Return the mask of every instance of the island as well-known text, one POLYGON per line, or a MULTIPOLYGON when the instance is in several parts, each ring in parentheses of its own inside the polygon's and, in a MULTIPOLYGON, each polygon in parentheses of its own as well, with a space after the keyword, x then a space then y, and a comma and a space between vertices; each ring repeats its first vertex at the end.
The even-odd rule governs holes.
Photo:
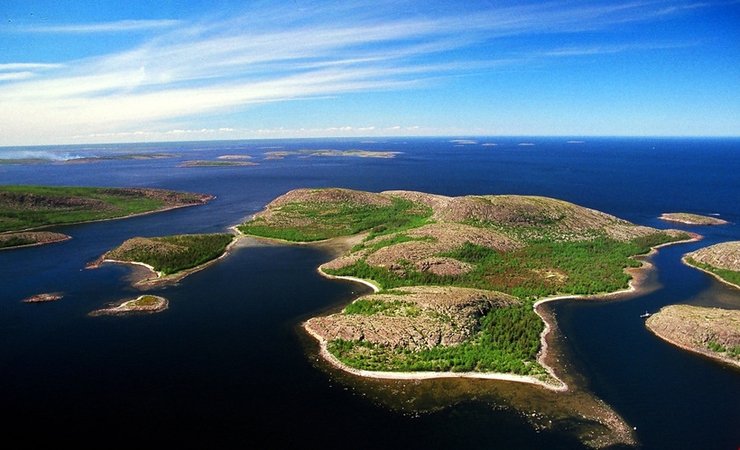
POLYGON ((0 186, 0 248, 11 248, 43 244, 69 239, 68 236, 57 233, 28 231, 46 227, 121 218, 178 208, 203 204, 214 198, 209 195, 180 192, 160 189, 136 188, 59 187, 12 185, 14 186, 0 186))
POLYGON ((243 234, 284 241, 305 243, 353 236, 355 245, 343 255, 319 267, 324 276, 360 281, 372 287, 375 293, 355 300, 340 312, 310 319, 303 326, 320 344, 320 354, 339 369, 365 376, 414 379, 457 376, 504 379, 534 383, 556 390, 568 389, 546 362, 546 335, 552 328, 539 308, 543 301, 564 297, 593 296, 630 289, 630 272, 643 264, 632 257, 648 253, 657 246, 692 239, 687 233, 635 225, 616 217, 560 200, 538 196, 492 195, 453 197, 406 191, 366 192, 346 189, 297 189, 280 196, 238 228, 243 234))
POLYGON ((148 238, 144 237, 130 238, 114 249, 106 253, 88 268, 94 268, 105 262, 139 265, 148 269, 149 275, 137 281, 136 286, 152 286, 177 281, 192 273, 201 270, 219 258, 223 257, 234 242, 236 235, 229 233, 218 233, 214 234, 190 234, 148 238))
POLYGON ((701 215, 690 213, 663 213, 660 217, 661 220, 676 222, 691 225, 724 225, 729 223, 725 220, 714 217, 701 215))
POLYGON ((88 316, 119 315, 137 313, 157 313, 165 310, 168 306, 168 301, 164 297, 146 294, 140 296, 135 299, 127 300, 118 305, 96 310, 89 313, 88 316))
POLYGON ((252 159, 252 156, 244 154, 228 154, 224 155, 221 155, 216 158, 219 160, 241 160, 252 159))
MULTIPOLYGON (((666 341, 683 349, 726 363, 740 367, 740 310, 734 310, 686 305, 671 305, 663 308, 646 320, 646 327, 657 336, 666 341)), ((685 264, 703 271, 736 289, 740 289, 740 241, 731 241, 713 245, 685 254, 682 259, 685 264)))
POLYGON ((645 321, 648 329, 661 339, 679 347, 734 366, 740 367, 740 310, 733 310, 685 305, 672 305, 663 308, 645 321))
POLYGON ((740 241, 730 241, 708 246, 687 254, 681 260, 688 265, 703 271, 713 276, 722 282, 730 285, 736 288, 740 289, 740 241))
POLYGON ((128 153, 124 154, 113 154, 84 157, 74 157, 63 160, 64 163, 69 164, 81 164, 94 163, 108 161, 148 160, 153 160, 173 158, 177 156, 177 155, 169 153, 128 153))
POLYGON ((60 292, 54 292, 50 293, 43 293, 34 295, 26 298, 21 301, 27 303, 45 303, 57 301, 63 298, 63 294, 60 292))
POLYGON ((23 232, 8 232, 0 234, 0 250, 42 245, 65 241, 71 239, 70 236, 60 233, 44 231, 27 231, 23 232))
POLYGON ((220 159, 218 160, 190 160, 182 163, 177 167, 186 168, 218 167, 244 167, 255 166, 259 164, 254 162, 248 161, 244 161, 229 159, 220 159))
POLYGON ((378 158, 387 159, 394 158, 402 152, 390 151, 367 150, 357 149, 342 150, 336 149, 301 149, 293 151, 269 151, 264 153, 265 159, 270 160, 283 159, 286 157, 294 155, 305 158, 314 157, 345 157, 368 158, 378 158))

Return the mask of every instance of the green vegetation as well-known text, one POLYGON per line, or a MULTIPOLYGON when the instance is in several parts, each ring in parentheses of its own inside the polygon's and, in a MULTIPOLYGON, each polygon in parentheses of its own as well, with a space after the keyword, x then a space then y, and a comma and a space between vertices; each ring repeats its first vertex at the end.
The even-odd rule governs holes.
POLYGON ((716 275, 722 279, 728 282, 736 285, 740 285, 740 271, 734 271, 732 270, 719 268, 708 264, 697 261, 693 258, 687 257, 686 262, 691 265, 707 271, 712 273, 716 275))
POLYGON ((438 346, 418 351, 399 348, 395 349, 362 341, 350 341, 339 339, 329 342, 327 350, 348 366, 368 370, 397 371, 451 371, 455 372, 484 371, 503 372, 524 375, 542 375, 546 371, 538 364, 533 362, 539 349, 539 337, 544 324, 528 304, 503 308, 493 308, 481 321, 481 329, 473 339, 455 346, 438 346))
POLYGON ((368 316, 380 313, 387 315, 393 315, 415 317, 420 314, 420 309, 416 305, 398 300, 389 302, 371 299, 359 299, 349 305, 343 310, 343 314, 351 315, 356 314, 368 316))
POLYGON ((18 236, 14 236, 4 239, 0 235, 0 248, 8 248, 29 245, 37 243, 36 240, 28 237, 18 236))
POLYGON ((707 348, 714 352, 721 353, 727 353, 728 356, 736 359, 740 357, 740 346, 727 347, 715 341, 708 341, 707 344, 707 348))
POLYGON ((358 251, 363 249, 367 249, 373 252, 385 247, 405 242, 418 241, 434 242, 436 239, 430 236, 420 237, 412 237, 402 233, 397 233, 386 239, 379 240, 371 244, 366 244, 369 238, 352 248, 350 252, 358 251))
POLYGON ((219 257, 236 236, 231 234, 224 233, 220 234, 178 235, 173 236, 150 238, 135 238, 127 241, 119 247, 107 253, 104 258, 127 262, 140 262, 150 265, 157 271, 167 275, 192 268, 219 257))
POLYGON ((133 302, 133 306, 146 307, 150 307, 161 304, 161 298, 153 295, 142 295, 133 302))
POLYGON ((158 210, 174 206, 180 206, 203 203, 205 196, 193 194, 151 189, 130 189, 33 186, 0 186, 0 232, 11 231, 58 225, 116 218, 158 210))
POLYGON ((630 277, 623 270, 627 267, 639 267, 640 263, 630 257, 648 252, 652 246, 678 239, 663 233, 657 233, 644 238, 638 238, 628 242, 622 242, 604 237, 588 241, 558 242, 544 240, 510 252, 500 252, 489 248, 467 243, 455 251, 440 254, 472 264, 475 268, 470 272, 457 276, 440 276, 427 272, 422 272, 407 264, 403 272, 391 271, 386 268, 371 266, 362 259, 349 266, 333 270, 325 269, 330 275, 351 276, 372 280, 386 289, 403 286, 424 285, 446 285, 493 290, 511 294, 524 299, 532 299, 555 294, 594 294, 614 291, 626 288, 630 277))
POLYGON ((542 377, 547 373, 536 361, 544 324, 532 308, 535 299, 558 294, 599 294, 627 288, 631 276, 624 269, 641 265, 633 256, 647 253, 653 246, 685 239, 689 236, 655 230, 645 236, 645 231, 617 218, 562 201, 540 197, 498 196, 451 198, 414 193, 376 194, 339 189, 314 190, 306 189, 292 192, 270 204, 265 211, 239 227, 243 233, 286 240, 307 242, 368 232, 364 241, 351 249, 352 263, 341 267, 337 264, 322 268, 327 274, 371 280, 381 288, 381 293, 396 293, 390 289, 406 286, 445 286, 480 289, 510 294, 524 301, 518 304, 482 310, 473 327, 464 331, 444 311, 426 312, 413 308, 403 299, 360 299, 344 308, 343 315, 377 316, 378 320, 371 323, 364 318, 347 319, 355 331, 369 325, 385 331, 401 322, 387 316, 422 317, 424 326, 412 328, 419 333, 436 333, 437 326, 452 327, 460 340, 454 345, 408 343, 403 339, 396 347, 360 340, 346 341, 326 330, 327 350, 348 366, 369 370, 416 371, 495 371, 542 377), (416 237, 406 231, 432 223, 432 214, 439 224, 423 230, 424 237, 416 237), (413 241, 424 241, 425 245, 416 245, 413 241))
POLYGON ((280 217, 280 224, 268 223, 264 218, 258 217, 238 227, 240 231, 246 234, 297 242, 312 242, 340 236, 347 236, 369 231, 368 239, 379 236, 418 227, 426 223, 432 212, 430 208, 422 207, 404 199, 394 198, 392 204, 387 206, 343 203, 337 204, 301 202, 290 203, 281 207, 274 213, 280 217))

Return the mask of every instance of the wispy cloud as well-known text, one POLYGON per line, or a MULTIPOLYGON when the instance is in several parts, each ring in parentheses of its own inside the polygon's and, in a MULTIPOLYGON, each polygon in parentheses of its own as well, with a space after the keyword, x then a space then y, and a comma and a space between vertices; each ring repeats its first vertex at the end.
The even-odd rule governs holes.
MULTIPOLYGON (((203 114, 226 114, 245 110, 259 104, 373 91, 411 89, 448 77, 522 62, 482 52, 462 52, 504 36, 549 33, 572 33, 585 29, 601 29, 617 23, 651 20, 665 14, 666 2, 636 2, 595 6, 554 3, 488 9, 442 15, 400 14, 389 1, 387 10, 349 2, 340 14, 329 5, 302 12, 286 5, 265 11, 250 11, 232 18, 188 23, 169 20, 137 20, 78 25, 49 25, 24 28, 29 33, 86 33, 160 30, 158 34, 145 43, 121 52, 56 64, 9 62, 0 66, 0 138, 8 143, 24 142, 38 135, 57 142, 76 136, 109 136, 144 128, 163 127, 175 120, 185 121, 203 114)), ((543 56, 560 56, 580 50, 564 48, 543 56)), ((611 51, 622 51, 628 47, 614 47, 611 51)), ((610 50, 593 47, 593 52, 610 50)))
POLYGON ((563 47, 538 53, 535 56, 558 57, 582 56, 612 54, 637 51, 666 50, 693 47, 701 44, 698 42, 641 42, 639 43, 629 43, 617 45, 610 44, 568 47, 563 47))
POLYGON ((13 27, 6 28, 6 31, 11 31, 23 33, 52 33, 56 34, 65 33, 79 34, 94 33, 113 33, 128 32, 159 29, 173 27, 181 22, 177 20, 163 19, 159 20, 123 20, 107 22, 87 23, 79 23, 36 25, 13 27))

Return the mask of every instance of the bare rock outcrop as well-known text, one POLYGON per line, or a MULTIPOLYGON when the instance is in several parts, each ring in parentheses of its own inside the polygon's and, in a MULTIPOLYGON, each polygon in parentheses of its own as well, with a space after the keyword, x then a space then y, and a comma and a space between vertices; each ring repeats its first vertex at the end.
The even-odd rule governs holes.
POLYGON ((706 247, 687 254, 685 256, 699 263, 708 265, 716 268, 735 271, 740 271, 740 241, 732 241, 730 242, 725 242, 706 247))
POLYGON ((665 340, 685 349, 728 362, 740 366, 740 310, 732 310, 684 305, 673 305, 664 308, 647 319, 646 326, 654 333, 665 340))
POLYGON ((475 289, 451 287, 427 286, 419 286, 393 290, 385 294, 373 294, 359 298, 354 303, 363 303, 375 306, 369 312, 351 313, 351 307, 346 308, 342 313, 309 319, 305 328, 328 342, 338 339, 364 341, 389 347, 416 350, 442 345, 444 346, 455 345, 468 340, 477 330, 479 319, 492 308, 503 307, 519 303, 516 298, 501 293, 475 289))

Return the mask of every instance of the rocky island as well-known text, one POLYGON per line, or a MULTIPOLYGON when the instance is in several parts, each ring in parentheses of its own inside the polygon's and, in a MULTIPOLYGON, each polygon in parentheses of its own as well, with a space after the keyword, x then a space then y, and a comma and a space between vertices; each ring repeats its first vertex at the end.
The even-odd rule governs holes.
POLYGON ((0 248, 12 248, 44 244, 68 239, 70 237, 59 233, 32 231, 28 230, 52 226, 121 218, 178 208, 203 204, 214 197, 208 195, 178 192, 160 189, 126 188, 57 187, 45 186, 0 186, 0 248))
POLYGON ((735 366, 740 367, 740 310, 732 310, 684 305, 673 305, 663 308, 657 313, 648 318, 646 322, 647 328, 659 337, 679 347, 735 366))
POLYGON ((341 369, 368 376, 424 378, 430 376, 472 376, 534 382, 555 389, 565 388, 545 362, 544 336, 549 328, 535 309, 535 301, 554 296, 597 295, 629 288, 630 275, 624 270, 642 265, 631 257, 647 253, 656 246, 691 238, 685 233, 638 226, 604 213, 559 200, 544 197, 501 195, 453 197, 405 191, 367 192, 333 188, 294 190, 278 198, 237 229, 245 234, 293 242, 310 242, 355 235, 357 244, 345 254, 319 267, 325 276, 355 279, 373 286, 377 293, 357 299, 341 312, 308 320, 303 327, 320 342, 322 355, 341 369))
POLYGON ((90 316, 119 315, 134 313, 155 313, 163 311, 168 308, 168 301, 163 297, 152 295, 143 295, 133 299, 124 301, 118 305, 93 311, 89 314, 90 316))
POLYGON ((724 225, 728 223, 727 221, 714 217, 701 215, 690 213, 664 213, 659 218, 663 220, 681 223, 691 225, 724 225))
POLYGON ((258 163, 247 161, 236 160, 232 158, 224 158, 226 159, 212 160, 190 160, 182 163, 177 167, 186 168, 195 168, 218 167, 246 167, 259 165, 258 163))
POLYGON ((693 267, 703 271, 713 276, 719 280, 736 288, 740 289, 740 241, 731 241, 717 244, 694 251, 685 255, 682 259, 683 262, 693 267))
POLYGON ((27 303, 45 303, 57 301, 63 298, 63 294, 60 292, 53 292, 51 293, 44 293, 33 295, 22 300, 22 302, 27 303))

